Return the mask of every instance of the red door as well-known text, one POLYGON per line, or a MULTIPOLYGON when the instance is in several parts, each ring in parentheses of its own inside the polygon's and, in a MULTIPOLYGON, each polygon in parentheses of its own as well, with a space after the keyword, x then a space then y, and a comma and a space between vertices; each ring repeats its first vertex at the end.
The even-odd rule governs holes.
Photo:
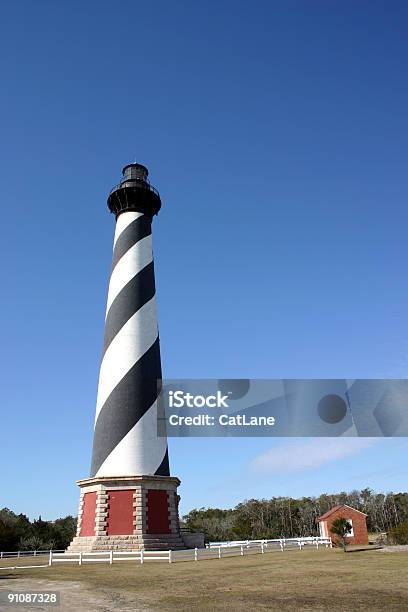
POLYGON ((84 494, 84 498, 82 520, 80 536, 95 536, 95 524, 96 502, 96 492, 89 492, 84 494))
POLYGON ((108 507, 107 527, 106 531, 107 535, 132 535, 134 530, 133 521, 133 490, 113 490, 107 491, 108 497, 107 501, 108 507))
POLYGON ((147 533, 152 534, 160 534, 171 533, 170 527, 168 503, 168 495, 167 491, 161 490, 156 490, 148 489, 147 494, 147 533))

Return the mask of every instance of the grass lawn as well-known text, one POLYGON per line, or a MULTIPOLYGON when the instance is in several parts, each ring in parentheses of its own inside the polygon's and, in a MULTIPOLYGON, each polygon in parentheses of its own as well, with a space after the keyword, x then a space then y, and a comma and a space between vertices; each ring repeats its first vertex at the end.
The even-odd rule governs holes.
MULTIPOLYGON (((50 568, 0 571, 0 589, 7 588, 22 590, 26 582, 52 588, 52 583, 68 586, 62 595, 62 602, 67 601, 71 587, 81 594, 84 610, 116 609, 137 610, 222 610, 230 608, 231 612, 254 610, 378 610, 383 609, 408 610, 408 553, 385 553, 369 550, 347 555, 340 550, 319 550, 289 551, 213 560, 170 564, 153 562, 142 565, 131 562, 118 563, 111 566, 103 564, 87 564, 82 566, 59 564, 50 568), (103 607, 93 606, 92 594, 106 597, 103 607)), ((61 609, 71 610, 69 606, 61 609)))

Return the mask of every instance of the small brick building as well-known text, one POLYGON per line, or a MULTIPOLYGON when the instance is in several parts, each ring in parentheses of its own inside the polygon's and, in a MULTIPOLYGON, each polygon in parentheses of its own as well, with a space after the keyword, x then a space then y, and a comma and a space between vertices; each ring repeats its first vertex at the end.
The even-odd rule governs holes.
POLYGON ((347 544, 353 544, 364 545, 368 544, 368 533, 366 521, 366 514, 347 505, 344 504, 335 506, 317 519, 319 523, 320 533, 321 537, 331 537, 334 543, 338 541, 338 536, 331 533, 330 529, 333 522, 339 518, 345 518, 351 523, 352 529, 351 533, 346 538, 347 544))

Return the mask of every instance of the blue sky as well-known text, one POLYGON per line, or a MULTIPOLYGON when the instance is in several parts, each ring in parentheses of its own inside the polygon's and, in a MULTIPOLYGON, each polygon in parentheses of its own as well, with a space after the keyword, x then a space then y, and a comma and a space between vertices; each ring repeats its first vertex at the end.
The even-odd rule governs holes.
MULTIPOLYGON (((159 318, 164 376, 171 378, 406 377, 408 368, 407 197, 407 6, 405 2, 280 1, 164 2, 25 2, 2 6, 0 56, 3 92, 0 102, 2 191, 2 389, 1 447, 2 479, 0 506, 50 518, 77 512, 78 493, 74 480, 88 476, 98 372, 114 222, 106 207, 106 197, 125 163, 136 160, 148 165, 152 182, 160 191, 164 206, 154 226, 159 318)), ((406 490, 406 440, 353 441, 293 440, 170 439, 171 471, 182 479, 182 511, 209 505, 229 506, 245 498, 286 494, 296 496, 369 486, 382 490, 406 490), (281 458, 317 454, 308 466, 281 462, 281 458)))

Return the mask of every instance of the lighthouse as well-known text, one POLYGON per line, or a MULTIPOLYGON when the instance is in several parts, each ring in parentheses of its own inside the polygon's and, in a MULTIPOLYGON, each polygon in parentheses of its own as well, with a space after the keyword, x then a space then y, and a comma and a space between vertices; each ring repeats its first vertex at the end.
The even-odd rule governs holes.
POLYGON ((156 296, 152 240, 152 221, 162 207, 159 192, 149 183, 147 167, 134 162, 123 167, 121 182, 110 191, 107 206, 116 219, 112 260, 106 310, 104 336, 97 395, 90 477, 77 482, 80 488, 77 534, 68 551, 90 551, 120 549, 171 549, 183 547, 179 529, 177 488, 180 483, 178 478, 170 476, 167 443, 166 437, 158 436, 158 398, 162 377, 156 305, 156 296))

